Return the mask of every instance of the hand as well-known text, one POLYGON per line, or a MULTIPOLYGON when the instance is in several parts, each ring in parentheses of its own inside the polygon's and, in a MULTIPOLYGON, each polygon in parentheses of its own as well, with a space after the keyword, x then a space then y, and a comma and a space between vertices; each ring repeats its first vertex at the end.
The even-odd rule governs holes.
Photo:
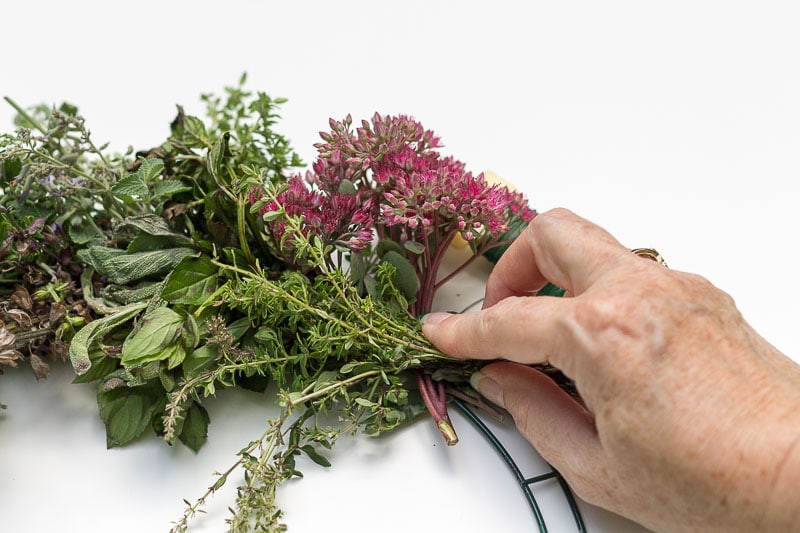
POLYGON ((550 464, 557 468, 580 497, 659 531, 800 531, 800 367, 770 345, 745 322, 730 297, 699 276, 671 270, 631 253, 603 229, 561 208, 539 215, 501 258, 488 281, 483 311, 458 315, 435 313, 426 317, 423 332, 442 351, 456 357, 513 361, 490 363, 472 378, 473 386, 489 400, 509 410, 521 432, 550 464), (548 362, 573 379, 584 405, 567 395, 545 375, 525 365, 548 362), (567 290, 566 298, 532 297, 548 281, 567 290))

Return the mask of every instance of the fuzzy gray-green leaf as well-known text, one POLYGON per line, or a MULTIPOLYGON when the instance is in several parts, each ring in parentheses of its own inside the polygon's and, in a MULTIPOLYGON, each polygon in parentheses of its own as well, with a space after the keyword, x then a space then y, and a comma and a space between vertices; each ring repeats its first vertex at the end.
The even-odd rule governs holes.
POLYGON ((89 355, 89 348, 95 340, 101 338, 116 327, 132 318, 148 305, 145 301, 121 308, 114 314, 92 321, 77 332, 70 343, 69 349, 70 359, 76 374, 81 375, 87 372, 91 367, 91 361, 89 355))
POLYGON ((170 271, 185 257, 196 253, 194 249, 184 247, 161 250, 153 250, 128 254, 123 251, 97 246, 93 246, 81 252, 80 257, 100 274, 107 276, 110 282, 118 284, 125 284, 152 276, 165 274, 170 271))

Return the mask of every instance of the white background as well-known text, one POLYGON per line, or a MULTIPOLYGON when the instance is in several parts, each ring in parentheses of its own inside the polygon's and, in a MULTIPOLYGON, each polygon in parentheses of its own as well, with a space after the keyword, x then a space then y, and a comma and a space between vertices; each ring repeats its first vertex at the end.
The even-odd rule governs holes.
MULTIPOLYGON (((280 127, 308 163, 314 158, 313 144, 330 117, 368 118, 373 112, 411 114, 442 137, 448 151, 476 171, 491 169, 520 187, 540 211, 563 205, 603 225, 629 247, 657 247, 673 268, 700 273, 733 295, 746 318, 769 340, 796 360, 800 359, 796 184, 800 169, 800 13, 793 2, 689 1, 438 2, 432 1, 269 2, 252 0, 100 2, 5 2, 0 9, 0 92, 25 105, 66 101, 78 104, 97 142, 109 141, 116 150, 151 147, 165 139, 178 102, 192 113, 201 113, 200 92, 219 92, 248 71, 249 87, 288 98, 280 127)), ((27 370, 0 376, 0 400, 10 408, 0 415, 0 523, 2 531, 165 531, 182 512, 181 498, 194 499, 212 480, 210 472, 226 468, 240 448, 260 432, 271 407, 257 395, 225 394, 209 404, 212 420, 209 444, 197 455, 150 439, 107 452, 91 386, 72 386, 65 367, 38 385, 27 370)), ((281 498, 292 531, 430 531, 448 524, 458 531, 534 531, 532 517, 507 471, 465 421, 457 419, 463 443, 451 450, 442 446, 433 427, 423 422, 380 441, 360 439, 339 443, 332 470, 306 468, 306 478, 287 487, 281 498)), ((543 486, 540 496, 553 531, 572 531, 566 508, 552 487, 543 486)), ((636 526, 582 504, 590 531, 637 531, 636 526)), ((219 532, 233 493, 220 491, 196 531, 219 532)), ((510 430, 509 446, 533 471, 541 467, 536 455, 510 430)), ((470 291, 480 293, 484 270, 462 280, 461 299, 470 291)), ((10 132, 13 110, 0 105, 0 129, 10 132)))

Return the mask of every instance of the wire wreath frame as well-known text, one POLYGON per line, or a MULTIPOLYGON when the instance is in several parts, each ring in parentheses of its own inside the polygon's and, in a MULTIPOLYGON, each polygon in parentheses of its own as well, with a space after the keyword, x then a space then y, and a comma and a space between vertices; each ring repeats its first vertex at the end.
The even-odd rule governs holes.
POLYGON ((542 533, 547 533, 548 529, 542 513, 541 508, 535 497, 532 486, 541 482, 553 479, 557 481, 569 506, 575 522, 577 532, 587 533, 586 527, 576 500, 571 490, 559 472, 550 466, 550 472, 530 477, 524 476, 518 464, 496 436, 489 428, 467 404, 461 400, 453 397, 451 401, 456 407, 488 441, 509 468, 515 477, 533 513, 538 529, 542 533))
MULTIPOLYGON (((532 486, 545 481, 555 479, 560 487, 569 507, 576 525, 576 530, 581 533, 587 533, 587 529, 576 500, 566 481, 560 473, 548 463, 551 471, 530 477, 525 476, 517 463, 499 439, 474 411, 469 407, 467 403, 455 396, 451 395, 450 401, 486 439, 506 464, 516 479, 533 514, 540 533, 547 533, 548 529, 540 506, 535 497, 532 486)), ((536 295, 543 296, 563 297, 566 291, 548 282, 536 295)), ((462 309, 460 313, 466 312, 483 301, 483 297, 462 309)), ((560 384, 570 394, 576 393, 561 377, 560 384)), ((494 264, 505 248, 500 253, 488 258, 494 264)))

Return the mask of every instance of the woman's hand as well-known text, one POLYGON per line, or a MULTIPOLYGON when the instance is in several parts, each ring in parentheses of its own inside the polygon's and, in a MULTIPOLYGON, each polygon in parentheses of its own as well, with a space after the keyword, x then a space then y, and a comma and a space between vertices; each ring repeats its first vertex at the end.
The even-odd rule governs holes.
POLYGON ((561 208, 539 215, 501 258, 488 281, 483 311, 461 315, 435 313, 426 317, 423 331, 439 349, 455 357, 508 360, 487 365, 471 380, 479 393, 510 411, 521 433, 560 471, 580 497, 657 530, 800 531, 800 367, 770 345, 745 322, 729 296, 699 276, 672 270, 632 254, 603 229, 561 208), (573 400, 542 373, 523 365, 548 362, 574 380, 585 406, 573 400), (532 297, 548 281, 567 290, 566 298, 532 297))

